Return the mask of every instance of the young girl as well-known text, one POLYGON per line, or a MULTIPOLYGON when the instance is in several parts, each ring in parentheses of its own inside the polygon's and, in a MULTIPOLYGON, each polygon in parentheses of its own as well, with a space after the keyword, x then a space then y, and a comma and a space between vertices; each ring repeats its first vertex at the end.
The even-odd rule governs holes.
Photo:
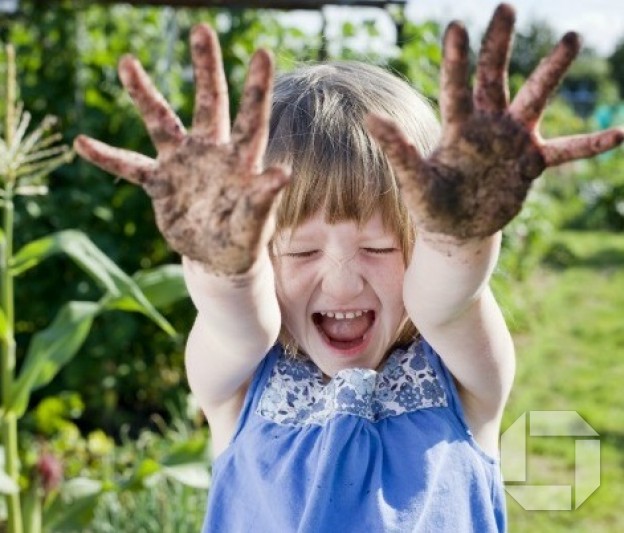
POLYGON ((120 77, 139 108, 159 154, 156 161, 79 136, 75 149, 90 161, 143 187, 153 199, 158 226, 170 245, 182 255, 188 288, 199 313, 187 343, 188 380, 210 423, 214 456, 213 479, 204 532, 244 532, 409 531, 488 532, 505 530, 504 494, 497 460, 499 424, 515 371, 511 337, 488 285, 500 246, 500 229, 518 213, 532 180, 547 166, 599 153, 621 143, 624 136, 618 129, 584 137, 543 141, 536 126, 548 98, 579 49, 577 35, 567 34, 509 104, 506 71, 514 18, 513 8, 502 4, 496 11, 482 44, 473 93, 468 86, 468 40, 463 26, 453 22, 445 33, 441 94, 442 132, 428 104, 405 83, 380 69, 352 62, 307 66, 277 80, 271 111, 272 61, 262 49, 252 59, 239 113, 230 132, 226 86, 216 34, 203 24, 194 29, 191 40, 197 90, 193 128, 188 134, 134 58, 126 57, 120 63, 120 77))

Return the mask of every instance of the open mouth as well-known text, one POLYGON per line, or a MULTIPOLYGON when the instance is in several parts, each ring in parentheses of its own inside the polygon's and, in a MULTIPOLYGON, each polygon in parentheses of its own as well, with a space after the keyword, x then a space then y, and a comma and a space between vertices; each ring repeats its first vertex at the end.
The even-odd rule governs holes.
POLYGON ((369 334, 375 321, 375 312, 371 310, 353 310, 355 311, 334 312, 330 311, 313 313, 312 319, 317 329, 326 343, 334 349, 341 352, 353 353, 364 347, 368 340, 369 334))

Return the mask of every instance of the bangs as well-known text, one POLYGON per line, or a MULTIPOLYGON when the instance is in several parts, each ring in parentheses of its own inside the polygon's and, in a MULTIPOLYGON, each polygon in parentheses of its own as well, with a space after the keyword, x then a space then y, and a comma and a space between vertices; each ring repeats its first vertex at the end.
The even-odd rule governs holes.
POLYGON ((316 91, 304 94, 294 103, 275 101, 271 139, 267 153, 267 164, 284 163, 292 168, 292 181, 284 191, 277 212, 277 230, 296 227, 323 209, 326 222, 331 224, 344 221, 355 221, 359 224, 365 224, 375 212, 380 212, 386 228, 401 236, 409 223, 407 211, 401 200, 393 171, 385 155, 369 134, 364 125, 365 111, 339 93, 316 91))

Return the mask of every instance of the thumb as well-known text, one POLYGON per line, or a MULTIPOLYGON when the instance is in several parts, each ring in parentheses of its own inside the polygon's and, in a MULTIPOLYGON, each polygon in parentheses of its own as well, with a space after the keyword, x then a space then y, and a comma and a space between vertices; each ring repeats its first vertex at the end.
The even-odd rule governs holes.
POLYGON ((366 126, 373 137, 378 143, 386 155, 396 174, 401 187, 407 185, 405 178, 410 177, 410 183, 413 179, 412 176, 417 175, 422 167, 423 161, 415 145, 409 140, 404 132, 398 124, 390 118, 376 114, 369 114, 366 119, 366 126))
POLYGON ((379 144, 386 155, 393 169, 402 200, 415 220, 421 220, 424 216, 424 209, 422 198, 428 173, 427 163, 421 156, 417 148, 410 140, 398 124, 390 118, 375 114, 370 114, 366 119, 367 128, 373 137, 379 144))
POLYGON ((253 183, 253 191, 250 196, 252 204, 257 207, 264 207, 266 208, 272 204, 275 198, 282 189, 290 183, 291 175, 291 169, 285 166, 274 166, 266 169, 259 175, 255 179, 253 183))

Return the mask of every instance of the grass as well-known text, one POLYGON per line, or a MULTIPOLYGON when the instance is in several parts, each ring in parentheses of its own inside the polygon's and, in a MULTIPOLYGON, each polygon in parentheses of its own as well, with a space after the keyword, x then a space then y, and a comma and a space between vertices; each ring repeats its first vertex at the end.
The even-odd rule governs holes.
MULTIPOLYGON (((500 287, 509 281, 497 280, 495 286, 503 295, 503 305, 515 337, 517 349, 517 377, 503 423, 503 431, 525 412, 548 410, 577 411, 598 432, 601 445, 601 482, 599 487, 578 509, 570 511, 526 511, 508 494, 509 532, 542 531, 549 532, 568 531, 624 532, 624 515, 619 511, 621 495, 624 491, 624 329, 624 235, 596 232, 563 232, 558 234, 548 263, 539 267, 522 283, 513 287, 500 287)), ((574 484, 574 437, 529 437, 528 484, 574 484)))

